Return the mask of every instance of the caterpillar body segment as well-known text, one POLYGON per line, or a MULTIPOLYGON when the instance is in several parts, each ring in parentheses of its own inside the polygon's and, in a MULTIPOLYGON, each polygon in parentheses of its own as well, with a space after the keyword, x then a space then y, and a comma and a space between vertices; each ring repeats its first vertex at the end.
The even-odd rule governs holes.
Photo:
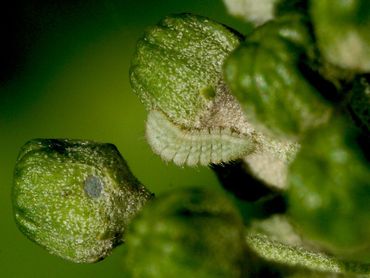
POLYGON ((173 123, 161 112, 156 110, 150 110, 146 126, 146 136, 149 143, 154 152, 159 155, 166 161, 172 161, 178 165, 194 166, 199 165, 205 166, 212 163, 215 164, 225 163, 237 159, 254 151, 256 143, 250 135, 241 134, 229 128, 218 127, 202 129, 188 129, 173 123))

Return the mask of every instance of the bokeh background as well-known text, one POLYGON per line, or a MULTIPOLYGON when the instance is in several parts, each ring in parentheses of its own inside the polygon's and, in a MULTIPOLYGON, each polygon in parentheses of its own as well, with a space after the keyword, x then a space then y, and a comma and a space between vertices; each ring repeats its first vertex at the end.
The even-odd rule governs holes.
POLYGON ((34 138, 78 138, 114 143, 128 162, 134 174, 153 192, 160 194, 176 187, 196 185, 218 187, 217 179, 209 168, 179 168, 163 162, 151 152, 144 139, 144 127, 146 112, 130 88, 128 77, 130 58, 134 50, 136 41, 147 27, 156 23, 164 16, 171 13, 190 12, 207 16, 231 26, 244 33, 249 27, 228 15, 221 0, 192 0, 182 1, 138 0, 64 1, 58 0, 46 1, 3 1, 0 5, 0 188, 0 277, 122 277, 121 257, 124 246, 120 246, 110 257, 96 264, 82 265, 70 263, 51 255, 24 237, 17 229, 13 220, 10 194, 11 190, 13 169, 19 149, 28 140, 34 138))

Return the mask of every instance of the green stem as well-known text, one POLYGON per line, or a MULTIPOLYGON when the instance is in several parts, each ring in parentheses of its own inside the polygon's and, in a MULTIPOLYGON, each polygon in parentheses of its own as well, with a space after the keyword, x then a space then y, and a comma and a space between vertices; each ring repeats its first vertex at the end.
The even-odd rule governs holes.
POLYGON ((357 262, 346 262, 334 257, 319 252, 309 251, 301 247, 295 246, 289 246, 273 240, 262 234, 258 233, 252 233, 248 232, 246 236, 246 242, 249 247, 261 257, 269 261, 286 265, 306 268, 315 271, 336 273, 341 274, 356 274, 367 275, 364 277, 370 277, 370 264, 365 264, 357 262))

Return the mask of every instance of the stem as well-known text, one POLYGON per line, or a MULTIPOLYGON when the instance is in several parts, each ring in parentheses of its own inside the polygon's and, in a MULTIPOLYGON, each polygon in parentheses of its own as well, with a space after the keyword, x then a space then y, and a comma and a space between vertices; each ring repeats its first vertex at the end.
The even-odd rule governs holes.
POLYGON ((286 265, 306 268, 314 271, 327 272, 342 274, 349 274, 347 273, 367 275, 365 276, 370 278, 370 264, 366 264, 357 262, 347 262, 320 252, 310 251, 298 246, 289 246, 276 241, 271 240, 263 234, 257 233, 252 233, 248 232, 246 236, 246 243, 257 255, 269 261, 286 265))

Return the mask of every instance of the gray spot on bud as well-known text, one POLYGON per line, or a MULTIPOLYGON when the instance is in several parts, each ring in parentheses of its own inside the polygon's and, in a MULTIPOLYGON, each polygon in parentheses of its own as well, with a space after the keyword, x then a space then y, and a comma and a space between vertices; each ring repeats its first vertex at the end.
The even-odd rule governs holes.
POLYGON ((85 181, 84 184, 84 188, 85 192, 89 197, 96 198, 100 197, 101 192, 103 188, 103 181, 97 176, 88 176, 85 181))

